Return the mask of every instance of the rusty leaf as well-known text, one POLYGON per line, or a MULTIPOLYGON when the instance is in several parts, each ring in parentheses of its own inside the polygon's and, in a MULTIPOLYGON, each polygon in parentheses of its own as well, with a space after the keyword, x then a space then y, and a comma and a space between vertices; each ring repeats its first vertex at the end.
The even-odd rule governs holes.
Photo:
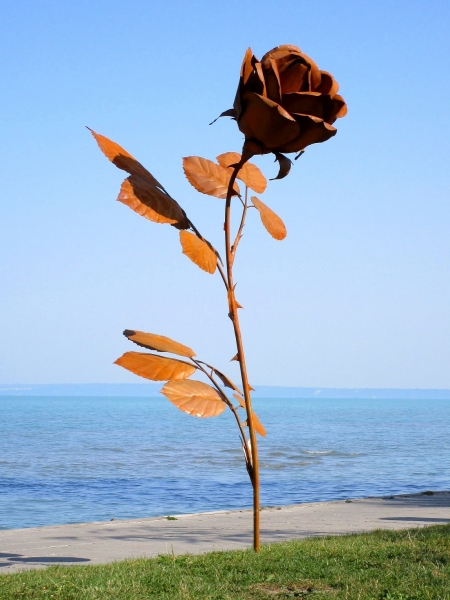
POLYGON ((142 332, 137 330, 126 330, 122 333, 131 341, 142 347, 161 352, 169 352, 177 355, 191 358, 195 356, 194 351, 190 348, 167 337, 155 334, 142 332))
POLYGON ((156 355, 136 352, 126 352, 123 356, 116 360, 114 364, 121 366, 137 375, 154 381, 175 380, 185 379, 189 377, 196 371, 196 367, 186 362, 175 359, 157 356, 156 355))
MULTIPOLYGON (((224 199, 226 198, 228 186, 231 175, 230 171, 215 163, 207 159, 196 156, 191 156, 183 158, 183 169, 188 180, 195 189, 202 193, 224 199)), ((233 188, 236 195, 241 193, 236 182, 233 188)))
POLYGON ((156 180, 151 173, 128 152, 118 144, 104 136, 96 133, 93 129, 88 128, 91 133, 97 142, 100 149, 109 160, 118 168, 127 172, 132 175, 140 176, 144 176, 152 180, 156 186, 164 190, 163 186, 156 180))
POLYGON ((90 129, 102 152, 116 167, 131 174, 123 183, 117 200, 125 204, 142 216, 156 223, 168 223, 179 229, 187 229, 189 225, 186 215, 179 205, 167 192, 151 173, 120 145, 90 129))
MULTIPOLYGON (((265 436, 266 435, 266 431, 264 427, 257 416, 254 411, 252 411, 253 417, 253 422, 255 429, 255 431, 261 435, 261 436, 265 436)), ((244 400, 242 396, 237 394, 233 394, 233 397, 237 399, 239 403, 242 408, 246 409, 245 401, 244 400)), ((246 420, 243 424, 244 426, 248 426, 247 422, 246 420)))
POLYGON ((217 264, 217 257, 215 253, 206 242, 193 233, 186 231, 180 231, 180 240, 182 248, 182 252, 194 263, 203 270, 211 274, 215 272, 217 264))
MULTIPOLYGON (((252 410, 253 422, 254 428, 257 433, 262 436, 266 436, 266 431, 264 427, 255 413, 252 410)), ((246 420, 243 424, 244 426, 248 426, 248 424, 246 420)))
POLYGON ((117 200, 123 203, 142 216, 156 223, 166 223, 171 224, 180 229, 188 229, 189 223, 184 212, 175 200, 145 177, 137 176, 132 175, 123 181, 117 200))
POLYGON ((184 412, 197 417, 204 418, 217 416, 225 411, 226 405, 214 388, 200 381, 194 381, 187 380, 183 381, 170 381, 159 391, 164 395, 178 408, 184 412))
POLYGON ((214 367, 214 372, 219 378, 225 386, 229 388, 234 390, 240 394, 240 391, 238 387, 224 374, 215 368, 214 367))
POLYGON ((272 237, 277 240, 283 240, 287 234, 286 228, 281 218, 260 200, 256 197, 252 196, 251 199, 254 206, 259 212, 263 225, 272 237))
MULTIPOLYGON (((257 193, 263 193, 267 186, 267 181, 266 179, 258 167, 252 163, 246 162, 240 170, 237 176, 237 178, 244 182, 246 185, 257 193)), ((227 152, 216 157, 222 167, 230 169, 230 165, 238 164, 241 159, 241 155, 236 152, 227 152)))
POLYGON ((233 397, 238 400, 239 403, 242 408, 246 409, 245 401, 244 400, 240 394, 233 394, 233 397))

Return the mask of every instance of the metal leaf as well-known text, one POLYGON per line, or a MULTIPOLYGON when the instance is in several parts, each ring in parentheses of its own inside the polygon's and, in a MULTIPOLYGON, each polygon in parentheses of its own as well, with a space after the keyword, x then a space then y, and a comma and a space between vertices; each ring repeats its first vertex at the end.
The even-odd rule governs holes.
POLYGON ((240 394, 241 393, 238 387, 224 374, 215 368, 214 367, 214 372, 219 378, 225 386, 229 388, 234 390, 240 394))
POLYGON ((193 233, 186 231, 180 231, 180 240, 182 248, 182 252, 194 263, 203 270, 211 274, 215 272, 217 264, 217 257, 215 253, 206 242, 193 233))
POLYGON ((96 133, 92 129, 88 128, 97 142, 100 149, 104 154, 116 167, 129 173, 132 175, 148 177, 150 179, 159 187, 164 190, 163 186, 154 178, 152 174, 129 153, 118 144, 104 136, 96 133))
MULTIPOLYGON (((246 185, 257 193, 263 193, 267 186, 267 181, 266 179, 258 167, 252 163, 246 162, 238 173, 237 178, 244 182, 246 185)), ((238 152, 227 152, 216 157, 220 165, 225 168, 230 168, 230 166, 239 163, 241 156, 238 152)))
POLYGON ((154 178, 145 168, 128 152, 123 148, 103 135, 98 134, 89 127, 88 127, 103 154, 119 169, 125 171, 131 175, 149 175, 154 178))
MULTIPOLYGON (((196 156, 192 156, 183 158, 183 169, 188 180, 195 189, 202 193, 224 199, 226 198, 228 186, 231 175, 230 171, 215 163, 207 159, 196 156)), ((239 194, 240 190, 236 182, 233 187, 235 194, 239 194)))
POLYGON ((178 408, 186 413, 200 418, 204 418, 217 416, 225 411, 226 405, 214 388, 200 381, 170 381, 159 391, 164 395, 178 408))
POLYGON ((287 234, 286 228, 282 220, 279 216, 260 200, 256 197, 252 196, 251 199, 254 206, 259 212, 263 226, 274 239, 279 240, 283 240, 287 234))
MULTIPOLYGON (((264 427, 257 416, 254 411, 252 411, 254 428, 257 433, 264 437, 266 435, 266 431, 264 427)), ((237 394, 233 394, 234 398, 236 398, 242 408, 246 409, 245 401, 244 400, 241 396, 237 394)), ((248 426, 247 422, 246 420, 243 424, 244 426, 248 426)))
MULTIPOLYGON (((266 436, 266 431, 264 427, 255 413, 252 410, 253 422, 254 428, 257 433, 262 436, 266 436)), ((248 424, 246 420, 243 424, 244 426, 248 426, 248 424)))
POLYGON ((167 337, 155 334, 134 330, 126 330, 122 333, 131 341, 142 347, 161 352, 169 352, 177 355, 191 358, 195 356, 194 351, 190 348, 167 337))
POLYGON ((246 409, 245 401, 244 400, 240 394, 233 394, 233 397, 238 400, 239 403, 242 408, 246 409))
POLYGON ((196 367, 186 362, 175 359, 157 356, 152 354, 133 352, 126 352, 123 356, 116 360, 114 364, 121 366, 135 374, 147 379, 155 381, 174 380, 179 380, 188 378, 196 371, 196 367))
POLYGON ((124 181, 117 199, 145 218, 157 223, 168 223, 179 229, 187 229, 189 225, 186 215, 178 204, 150 172, 122 147, 108 138, 90 130, 104 155, 116 166, 120 169, 128 172, 131 176, 124 181))
POLYGON ((188 229, 189 223, 184 212, 176 201, 155 185, 147 177, 135 176, 133 175, 123 181, 117 200, 123 203, 142 216, 156 223, 166 223, 171 224, 180 229, 188 229))

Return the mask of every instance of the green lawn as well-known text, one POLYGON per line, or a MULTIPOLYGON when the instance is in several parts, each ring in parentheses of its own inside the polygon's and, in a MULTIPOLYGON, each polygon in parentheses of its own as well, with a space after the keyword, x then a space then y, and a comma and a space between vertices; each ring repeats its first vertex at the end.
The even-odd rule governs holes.
POLYGON ((403 600, 450 599, 450 524, 396 532, 377 531, 369 534, 309 539, 263 546, 259 555, 249 551, 218 552, 197 556, 163 556, 153 559, 132 560, 107 565, 91 566, 51 567, 44 570, 0 576, 0 598, 10 600, 20 599, 91 600, 139 600, 143 599, 178 600, 217 600, 307 598, 311 600, 328 599, 366 599, 403 600))

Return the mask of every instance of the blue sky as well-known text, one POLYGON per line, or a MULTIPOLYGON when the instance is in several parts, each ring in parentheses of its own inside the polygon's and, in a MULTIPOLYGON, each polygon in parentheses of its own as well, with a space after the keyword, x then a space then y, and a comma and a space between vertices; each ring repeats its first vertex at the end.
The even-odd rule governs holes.
MULTIPOLYGON (((310 147, 285 180, 272 182, 263 198, 285 221, 289 234, 284 242, 274 242, 263 229, 254 214, 247 227, 236 266, 239 300, 245 307, 242 320, 251 379, 258 384, 341 387, 450 387, 450 213, 449 190, 450 4, 446 1, 353 2, 251 1, 164 3, 104 1, 50 2, 21 0, 3 4, 0 12, 2 89, 0 100, 2 194, 0 228, 0 383, 140 382, 111 362, 132 345, 120 334, 125 327, 165 334, 193 347, 200 357, 235 375, 236 366, 227 362, 235 352, 220 279, 201 272, 181 254, 175 229, 150 223, 115 201, 123 175, 100 154, 85 125, 119 142, 150 169, 215 244, 221 244, 223 201, 196 193, 182 175, 181 156, 198 155, 212 159, 221 152, 241 150, 242 136, 233 121, 222 119, 210 128, 207 123, 232 104, 243 54, 249 45, 258 57, 277 44, 294 43, 335 76, 349 107, 349 115, 338 122, 338 135, 327 143, 310 147)), ((256 161, 269 177, 277 171, 269 157, 256 161)))

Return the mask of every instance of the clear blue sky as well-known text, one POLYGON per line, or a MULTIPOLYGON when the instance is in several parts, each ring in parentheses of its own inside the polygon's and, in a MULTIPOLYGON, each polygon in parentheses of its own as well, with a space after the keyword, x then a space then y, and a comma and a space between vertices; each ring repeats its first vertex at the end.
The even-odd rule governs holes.
MULTIPOLYGON (((338 135, 325 144, 310 147, 286 180, 272 182, 263 198, 284 218, 289 233, 285 242, 274 242, 255 217, 247 228, 236 270, 251 381, 258 384, 347 387, 450 387, 450 111, 450 5, 448 0, 416 1, 288 1, 166 2, 79 0, 75 2, 18 0, 2 4, 0 13, 2 86, 0 118, 2 136, 0 246, 0 383, 142 382, 111 362, 132 345, 121 336, 123 328, 136 328, 167 335, 193 347, 200 357, 226 370, 234 350, 220 279, 201 272, 181 254, 175 229, 146 221, 115 201, 123 176, 99 152, 85 125, 119 142, 147 166, 185 208, 195 223, 219 246, 223 201, 197 194, 183 177, 180 157, 195 154, 213 159, 218 153, 241 149, 242 137, 233 121, 224 118, 211 127, 207 123, 232 104, 243 54, 250 45, 257 56, 282 42, 298 45, 324 69, 333 72, 349 105, 349 115, 338 123, 338 135)), ((269 177, 277 172, 270 158, 257 161, 269 177)))

